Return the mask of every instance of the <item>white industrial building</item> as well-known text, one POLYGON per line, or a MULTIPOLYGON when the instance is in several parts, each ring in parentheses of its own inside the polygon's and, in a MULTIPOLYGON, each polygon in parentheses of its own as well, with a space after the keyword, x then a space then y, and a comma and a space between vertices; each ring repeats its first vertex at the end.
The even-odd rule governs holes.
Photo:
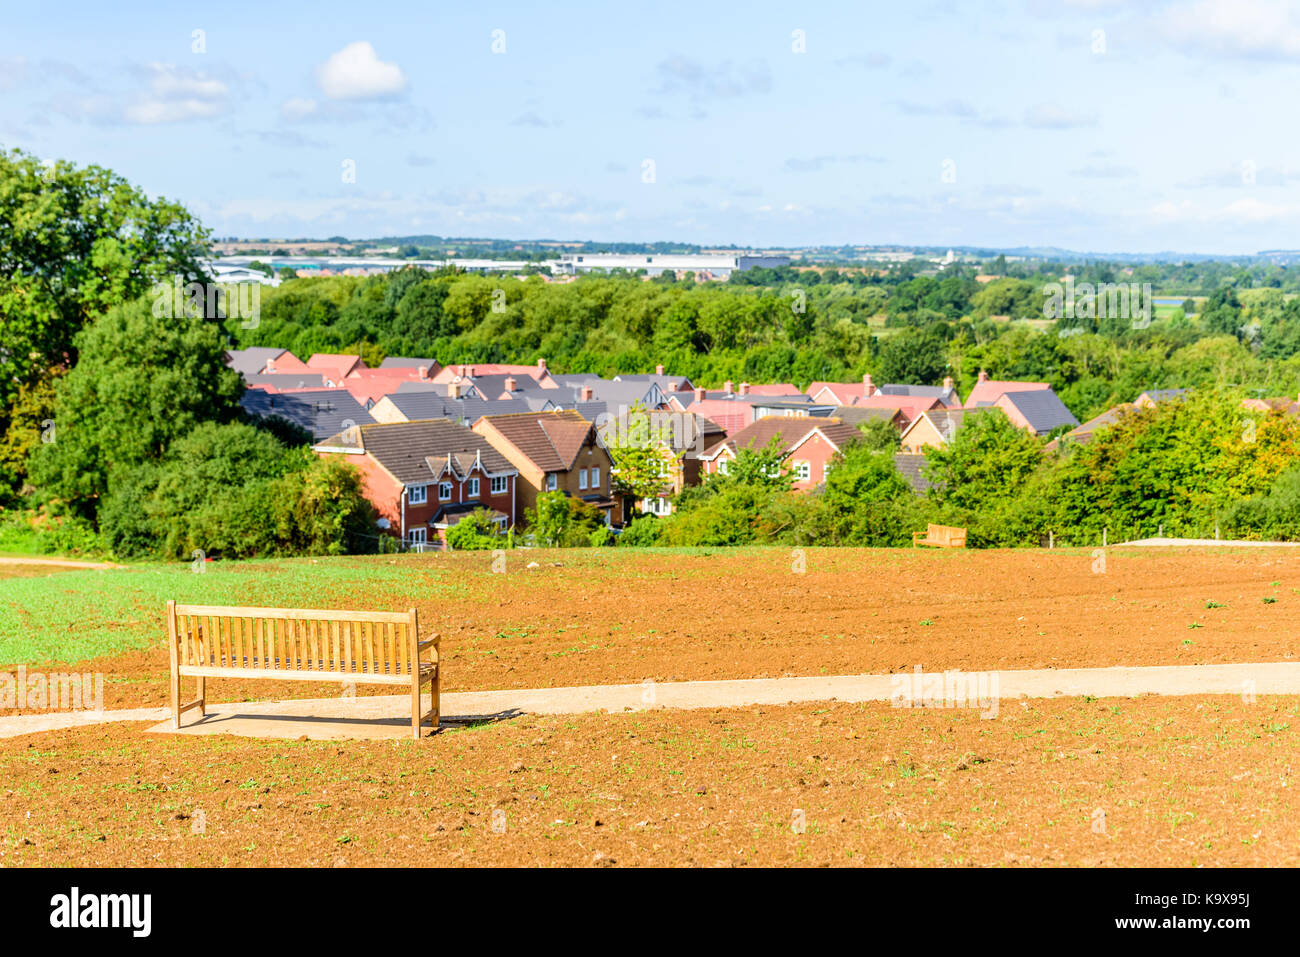
POLYGON ((757 267, 773 268, 789 265, 790 257, 739 254, 650 254, 575 253, 562 255, 552 271, 568 273, 623 269, 632 273, 643 269, 648 276, 656 276, 666 271, 681 272, 688 271, 697 273, 706 272, 720 278, 729 276, 731 272, 757 267))

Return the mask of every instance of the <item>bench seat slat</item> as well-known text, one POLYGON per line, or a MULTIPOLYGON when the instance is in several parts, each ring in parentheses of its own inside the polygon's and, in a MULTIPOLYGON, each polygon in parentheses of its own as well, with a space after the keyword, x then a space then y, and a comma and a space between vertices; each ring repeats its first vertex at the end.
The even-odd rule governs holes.
MULTIPOLYGON (((254 678, 293 680, 313 680, 344 683, 410 685, 411 679, 410 674, 394 675, 353 672, 284 670, 269 668, 243 668, 191 666, 179 666, 179 675, 187 677, 254 678)), ((420 674, 422 678, 432 674, 436 671, 436 664, 421 663, 420 674)))
POLYGON ((176 614, 181 615, 190 614, 216 616, 234 616, 250 618, 279 619, 319 619, 336 621, 402 623, 408 619, 405 613, 340 611, 321 609, 293 609, 228 606, 213 606, 176 604, 176 614))

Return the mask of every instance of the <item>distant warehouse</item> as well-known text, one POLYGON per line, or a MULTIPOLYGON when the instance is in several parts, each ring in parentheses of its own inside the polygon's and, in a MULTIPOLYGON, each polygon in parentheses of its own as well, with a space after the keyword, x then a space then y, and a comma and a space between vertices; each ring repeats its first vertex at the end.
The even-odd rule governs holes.
POLYGON ((755 267, 774 268, 790 265, 790 257, 737 254, 652 254, 575 253, 562 255, 558 263, 553 265, 553 271, 570 274, 595 270, 625 270, 631 272, 642 270, 649 276, 656 276, 666 271, 678 272, 710 273, 714 278, 725 279, 734 271, 744 271, 755 267))

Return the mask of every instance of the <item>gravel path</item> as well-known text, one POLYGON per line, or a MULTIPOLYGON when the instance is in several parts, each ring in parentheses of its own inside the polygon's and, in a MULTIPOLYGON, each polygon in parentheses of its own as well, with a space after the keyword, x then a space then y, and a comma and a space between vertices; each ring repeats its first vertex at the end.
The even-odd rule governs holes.
MULTIPOLYGON (((452 723, 535 714, 567 714, 600 711, 618 712, 663 708, 717 708, 829 701, 854 702, 885 701, 906 696, 943 698, 971 696, 966 705, 995 718, 1001 701, 1062 696, 1125 697, 1139 695, 1247 695, 1300 694, 1300 662, 1248 664, 1064 669, 947 673, 947 688, 927 688, 924 679, 944 681, 944 673, 811 677, 658 683, 453 693, 442 696, 444 720, 452 723)), ((409 729, 409 695, 212 704, 200 722, 192 712, 182 717, 182 734, 231 733, 262 737, 337 739, 399 737, 409 729)), ((0 738, 113 721, 163 721, 151 731, 171 731, 166 708, 143 708, 126 710, 63 712, 0 718, 0 738)))

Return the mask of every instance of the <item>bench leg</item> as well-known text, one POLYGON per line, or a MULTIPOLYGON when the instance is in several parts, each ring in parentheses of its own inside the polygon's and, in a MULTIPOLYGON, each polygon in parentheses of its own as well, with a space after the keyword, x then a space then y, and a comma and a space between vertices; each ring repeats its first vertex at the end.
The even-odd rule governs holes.
POLYGON ((414 740, 419 740, 421 736, 421 710, 420 681, 417 663, 412 679, 411 691, 412 697, 411 704, 412 736, 414 740))
POLYGON ((200 717, 206 716, 206 678, 202 676, 196 678, 196 685, 198 705, 198 710, 200 717))
POLYGON ((170 676, 169 683, 170 705, 172 713, 172 719, 171 723, 174 730, 179 729, 180 725, 180 685, 179 676, 174 665, 170 676))

